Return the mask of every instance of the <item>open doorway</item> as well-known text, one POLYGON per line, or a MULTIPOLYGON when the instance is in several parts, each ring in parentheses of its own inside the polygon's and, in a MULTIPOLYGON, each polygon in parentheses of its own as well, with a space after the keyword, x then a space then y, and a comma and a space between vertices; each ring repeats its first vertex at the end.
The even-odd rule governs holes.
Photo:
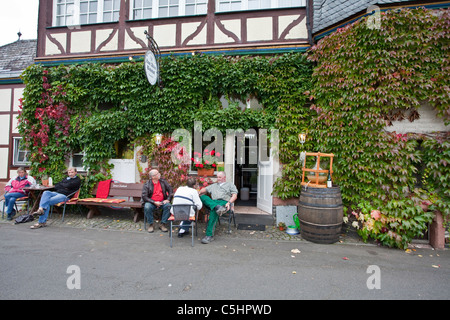
POLYGON ((235 144, 235 176, 234 178, 235 184, 239 192, 239 196, 235 206, 244 206, 257 207, 258 180, 258 147, 256 130, 251 130, 246 132, 242 140, 242 137, 237 137, 235 144))

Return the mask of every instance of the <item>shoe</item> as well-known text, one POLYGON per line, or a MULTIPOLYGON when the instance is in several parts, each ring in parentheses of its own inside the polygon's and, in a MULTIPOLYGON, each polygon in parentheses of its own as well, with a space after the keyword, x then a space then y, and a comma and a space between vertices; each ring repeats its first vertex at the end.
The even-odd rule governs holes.
POLYGON ((219 216, 221 216, 227 212, 228 211, 225 206, 217 205, 214 209, 219 216))
POLYGON ((150 233, 153 233, 154 232, 154 228, 152 223, 148 228, 148 230, 146 230, 150 233))
POLYGON ((41 228, 46 227, 46 223, 38 223, 30 227, 30 229, 37 229, 41 228))
POLYGON ((160 224, 159 229, 163 232, 167 232, 168 231, 167 227, 163 224, 160 224))
POLYGON ((186 235, 189 235, 189 231, 185 232, 181 232, 183 233, 178 232, 178 238, 181 238, 186 235))
POLYGON ((209 244, 210 242, 214 240, 214 237, 212 236, 205 236, 201 241, 201 243, 205 244, 209 244))
POLYGON ((33 213, 32 214, 33 217, 37 216, 41 216, 45 213, 44 212, 43 208, 39 208, 38 210, 33 213))

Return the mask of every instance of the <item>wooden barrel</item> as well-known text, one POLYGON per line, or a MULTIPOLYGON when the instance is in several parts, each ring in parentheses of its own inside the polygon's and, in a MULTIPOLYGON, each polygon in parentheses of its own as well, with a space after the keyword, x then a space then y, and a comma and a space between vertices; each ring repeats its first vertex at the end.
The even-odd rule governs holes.
POLYGON ((338 241, 343 221, 343 210, 342 199, 339 187, 333 187, 331 188, 307 188, 306 190, 302 187, 298 208, 298 216, 301 228, 301 236, 305 239, 312 242, 326 244, 334 243, 338 241))

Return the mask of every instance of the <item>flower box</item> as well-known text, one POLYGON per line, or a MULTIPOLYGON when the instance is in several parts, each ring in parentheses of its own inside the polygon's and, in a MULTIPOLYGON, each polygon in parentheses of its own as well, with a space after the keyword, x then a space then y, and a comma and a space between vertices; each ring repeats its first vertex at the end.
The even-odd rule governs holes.
POLYGON ((210 169, 202 168, 198 168, 197 172, 198 176, 213 176, 214 174, 214 168, 208 168, 210 169))

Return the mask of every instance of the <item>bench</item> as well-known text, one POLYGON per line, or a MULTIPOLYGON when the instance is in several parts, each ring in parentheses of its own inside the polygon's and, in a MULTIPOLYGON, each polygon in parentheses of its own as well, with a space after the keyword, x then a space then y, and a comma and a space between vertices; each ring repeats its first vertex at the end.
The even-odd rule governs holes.
MULTIPOLYGON (((91 219, 95 215, 100 214, 98 207, 110 207, 131 208, 135 213, 133 219, 135 223, 139 221, 139 216, 143 216, 143 203, 140 201, 141 199, 143 184, 139 183, 133 183, 111 182, 108 196, 106 199, 98 198, 93 198, 79 199, 77 203, 86 207, 90 210, 87 215, 87 219, 91 219)), ((98 183, 91 192, 94 197, 97 193, 98 183)))

